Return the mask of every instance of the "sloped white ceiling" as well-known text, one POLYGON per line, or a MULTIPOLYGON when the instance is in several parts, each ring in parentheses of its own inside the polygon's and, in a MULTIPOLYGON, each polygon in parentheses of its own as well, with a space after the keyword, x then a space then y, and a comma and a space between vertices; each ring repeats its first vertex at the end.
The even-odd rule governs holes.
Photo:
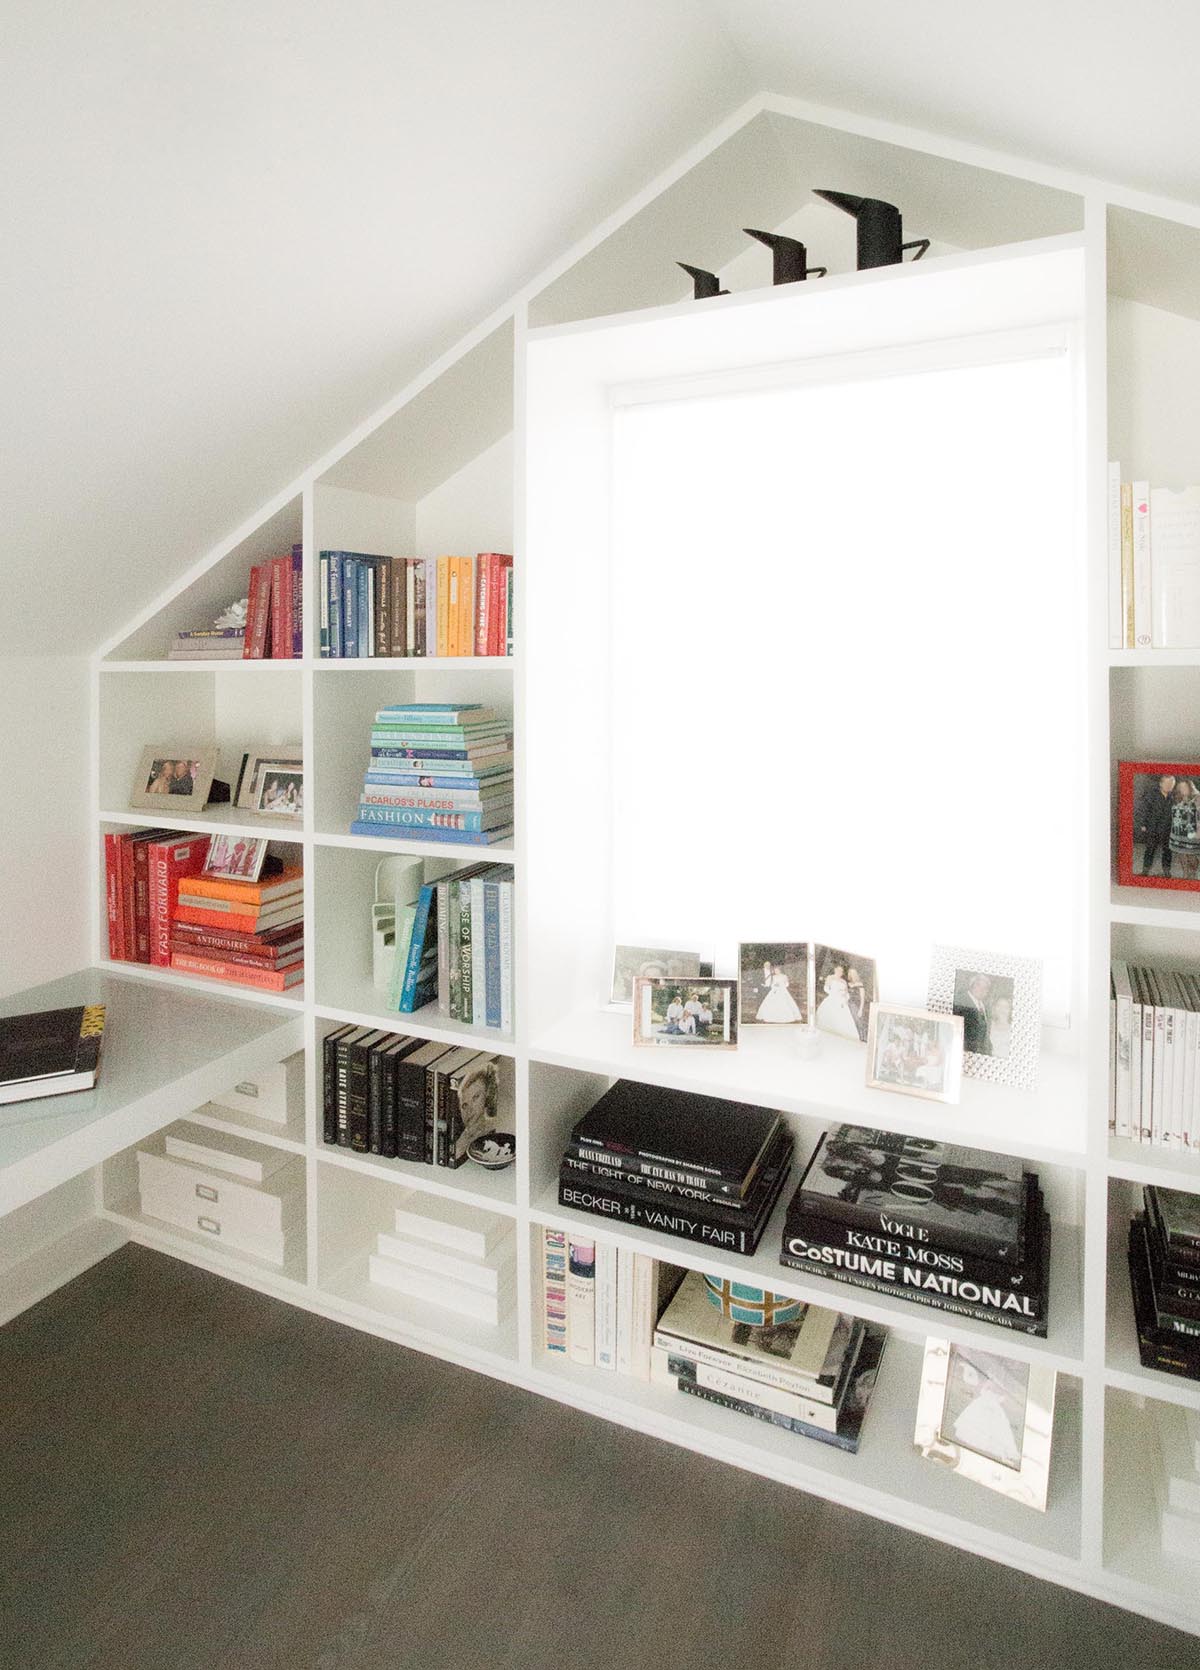
POLYGON ((499 302, 745 99, 762 88, 898 120, 1169 193, 1200 200, 1195 64, 1200 63, 1200 9, 1175 0, 1116 5, 1112 0, 911 0, 447 0, 82 0, 70 5, 8 0, 0 65, 0 577, 5 583, 0 654, 91 649, 499 302))
POLYGON ((760 87, 901 122, 1124 184, 1192 201, 1200 200, 1200 102, 1196 93, 1200 51, 1200 6, 1186 0, 908 0, 713 0, 760 87))
POLYGON ((686 0, 228 0, 108 0, 61 5, 9 0, 0 55, 0 538, 5 653, 92 648, 443 349, 748 95, 748 75, 710 11, 686 0))

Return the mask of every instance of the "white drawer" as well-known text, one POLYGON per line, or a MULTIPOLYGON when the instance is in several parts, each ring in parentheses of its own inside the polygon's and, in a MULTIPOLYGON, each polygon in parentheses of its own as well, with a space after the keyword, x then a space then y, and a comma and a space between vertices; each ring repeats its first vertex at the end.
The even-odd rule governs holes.
MULTIPOLYGON (((198 1210, 245 1234, 277 1234, 304 1215, 304 1161, 298 1156, 272 1175, 264 1186, 249 1185, 187 1162, 144 1151, 138 1151, 139 1184, 145 1210, 146 1191, 150 1191, 158 1204, 154 1215, 164 1215, 159 1208, 170 1202, 175 1213, 191 1217, 198 1210)), ((178 1214, 169 1221, 182 1221, 178 1214)))
POLYGON ((175 1188, 161 1189, 152 1183, 143 1187, 140 1199, 142 1213, 176 1227, 201 1234, 231 1249, 250 1253, 276 1265, 283 1265, 287 1241, 292 1232, 291 1228, 274 1231, 251 1231, 235 1218, 231 1221, 222 1217, 220 1208, 206 1207, 204 1202, 194 1199, 187 1201, 175 1188))

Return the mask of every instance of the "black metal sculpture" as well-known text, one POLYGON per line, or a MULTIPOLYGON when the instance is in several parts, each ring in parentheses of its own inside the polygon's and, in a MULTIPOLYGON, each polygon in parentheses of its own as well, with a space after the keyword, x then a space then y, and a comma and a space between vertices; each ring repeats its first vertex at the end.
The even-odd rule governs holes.
POLYGON ((900 263, 906 250, 916 250, 913 260, 919 259, 929 249, 930 239, 903 241, 901 213, 895 206, 884 201, 836 191, 814 188, 815 194, 855 218, 857 237, 857 269, 861 270, 900 263))
POLYGON ((716 274, 682 262, 676 263, 693 279, 694 299, 704 299, 730 293, 720 288, 720 281, 716 274))
POLYGON ((773 252, 773 284, 778 285, 801 281, 810 276, 825 276, 828 269, 824 267, 808 267, 806 246, 798 240, 779 234, 748 228, 742 228, 746 234, 762 243, 773 252))

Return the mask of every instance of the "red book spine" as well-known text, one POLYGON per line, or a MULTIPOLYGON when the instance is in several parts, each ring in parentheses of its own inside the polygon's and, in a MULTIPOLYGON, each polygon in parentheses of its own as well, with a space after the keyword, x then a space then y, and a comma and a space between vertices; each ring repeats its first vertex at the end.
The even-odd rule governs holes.
POLYGON ((172 939, 172 957, 185 956, 198 957, 208 961, 222 962, 266 973, 280 972, 284 968, 296 966, 303 958, 295 954, 281 963, 273 956, 259 956, 250 952, 209 946, 181 937, 177 932, 172 939))
POLYGON ((254 655, 254 638, 259 568, 255 564, 250 571, 247 598, 247 611, 243 641, 243 659, 251 659, 254 655))
POLYGON ((503 655, 503 609, 504 577, 504 559, 499 553, 489 553, 488 557, 491 568, 491 589, 493 604, 489 625, 488 654, 494 656, 503 655))
MULTIPOLYGON (((271 561, 271 632, 270 657, 275 659, 286 658, 290 644, 290 611, 286 595, 287 581, 284 565, 285 559, 276 558, 271 561)), ((287 565, 290 572, 290 559, 287 565)))
POLYGON ((134 871, 131 833, 119 836, 123 956, 123 960, 136 961, 136 918, 134 892, 134 871))
POLYGON ((271 631, 272 572, 271 563, 264 563, 257 567, 257 603, 255 611, 255 628, 252 655, 254 659, 262 659, 267 657, 271 631))
POLYGON ((284 941, 279 944, 265 943, 258 935, 227 934, 215 929, 202 928, 175 920, 172 925, 172 943, 175 949, 250 956, 257 962, 271 963, 280 955, 289 955, 302 945, 302 934, 298 923, 294 941, 284 941))
POLYGON ((292 971, 259 971, 239 966, 226 960, 199 957, 184 953, 175 953, 171 959, 171 966, 181 971, 213 978, 229 980, 233 983, 261 989, 282 992, 292 971))
POLYGON ((210 839, 207 835, 183 840, 167 840, 150 843, 148 875, 149 885, 149 944, 150 962, 156 966, 169 966, 171 951, 171 926, 174 902, 180 876, 199 874, 207 854, 210 839))
POLYGON ((134 889, 136 944, 136 961, 147 964, 150 960, 149 907, 148 857, 151 843, 146 840, 139 840, 132 843, 134 870, 134 889))
POLYGON ((123 912, 121 906, 120 879, 120 859, 119 836, 115 833, 106 833, 103 842, 105 866, 106 900, 108 924, 108 942, 110 959, 124 960, 123 927, 123 912))

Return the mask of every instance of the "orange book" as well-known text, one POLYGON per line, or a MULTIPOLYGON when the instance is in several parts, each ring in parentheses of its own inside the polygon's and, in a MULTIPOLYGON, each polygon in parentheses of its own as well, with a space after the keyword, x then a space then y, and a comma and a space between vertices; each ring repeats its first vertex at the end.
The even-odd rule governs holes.
POLYGON ((473 562, 470 557, 458 558, 459 574, 458 655, 468 656, 474 654, 474 603, 473 562))
POLYGON ((188 877, 180 891, 190 896, 202 896, 237 902, 245 902, 247 907, 258 907, 268 902, 302 890, 302 866, 292 865, 257 882, 243 881, 227 877, 198 875, 188 877))
POLYGON ((450 559, 444 556, 436 558, 437 582, 436 634, 436 655, 444 656, 449 653, 447 647, 449 636, 449 583, 450 559))
POLYGON ((448 574, 447 643, 446 654, 453 657, 459 654, 460 577, 458 559, 454 557, 446 558, 448 574))
POLYGON ((198 926, 216 928, 237 933, 256 934, 302 921, 303 910, 288 911, 273 906, 266 911, 257 911, 253 915, 180 904, 173 913, 173 920, 198 926))

